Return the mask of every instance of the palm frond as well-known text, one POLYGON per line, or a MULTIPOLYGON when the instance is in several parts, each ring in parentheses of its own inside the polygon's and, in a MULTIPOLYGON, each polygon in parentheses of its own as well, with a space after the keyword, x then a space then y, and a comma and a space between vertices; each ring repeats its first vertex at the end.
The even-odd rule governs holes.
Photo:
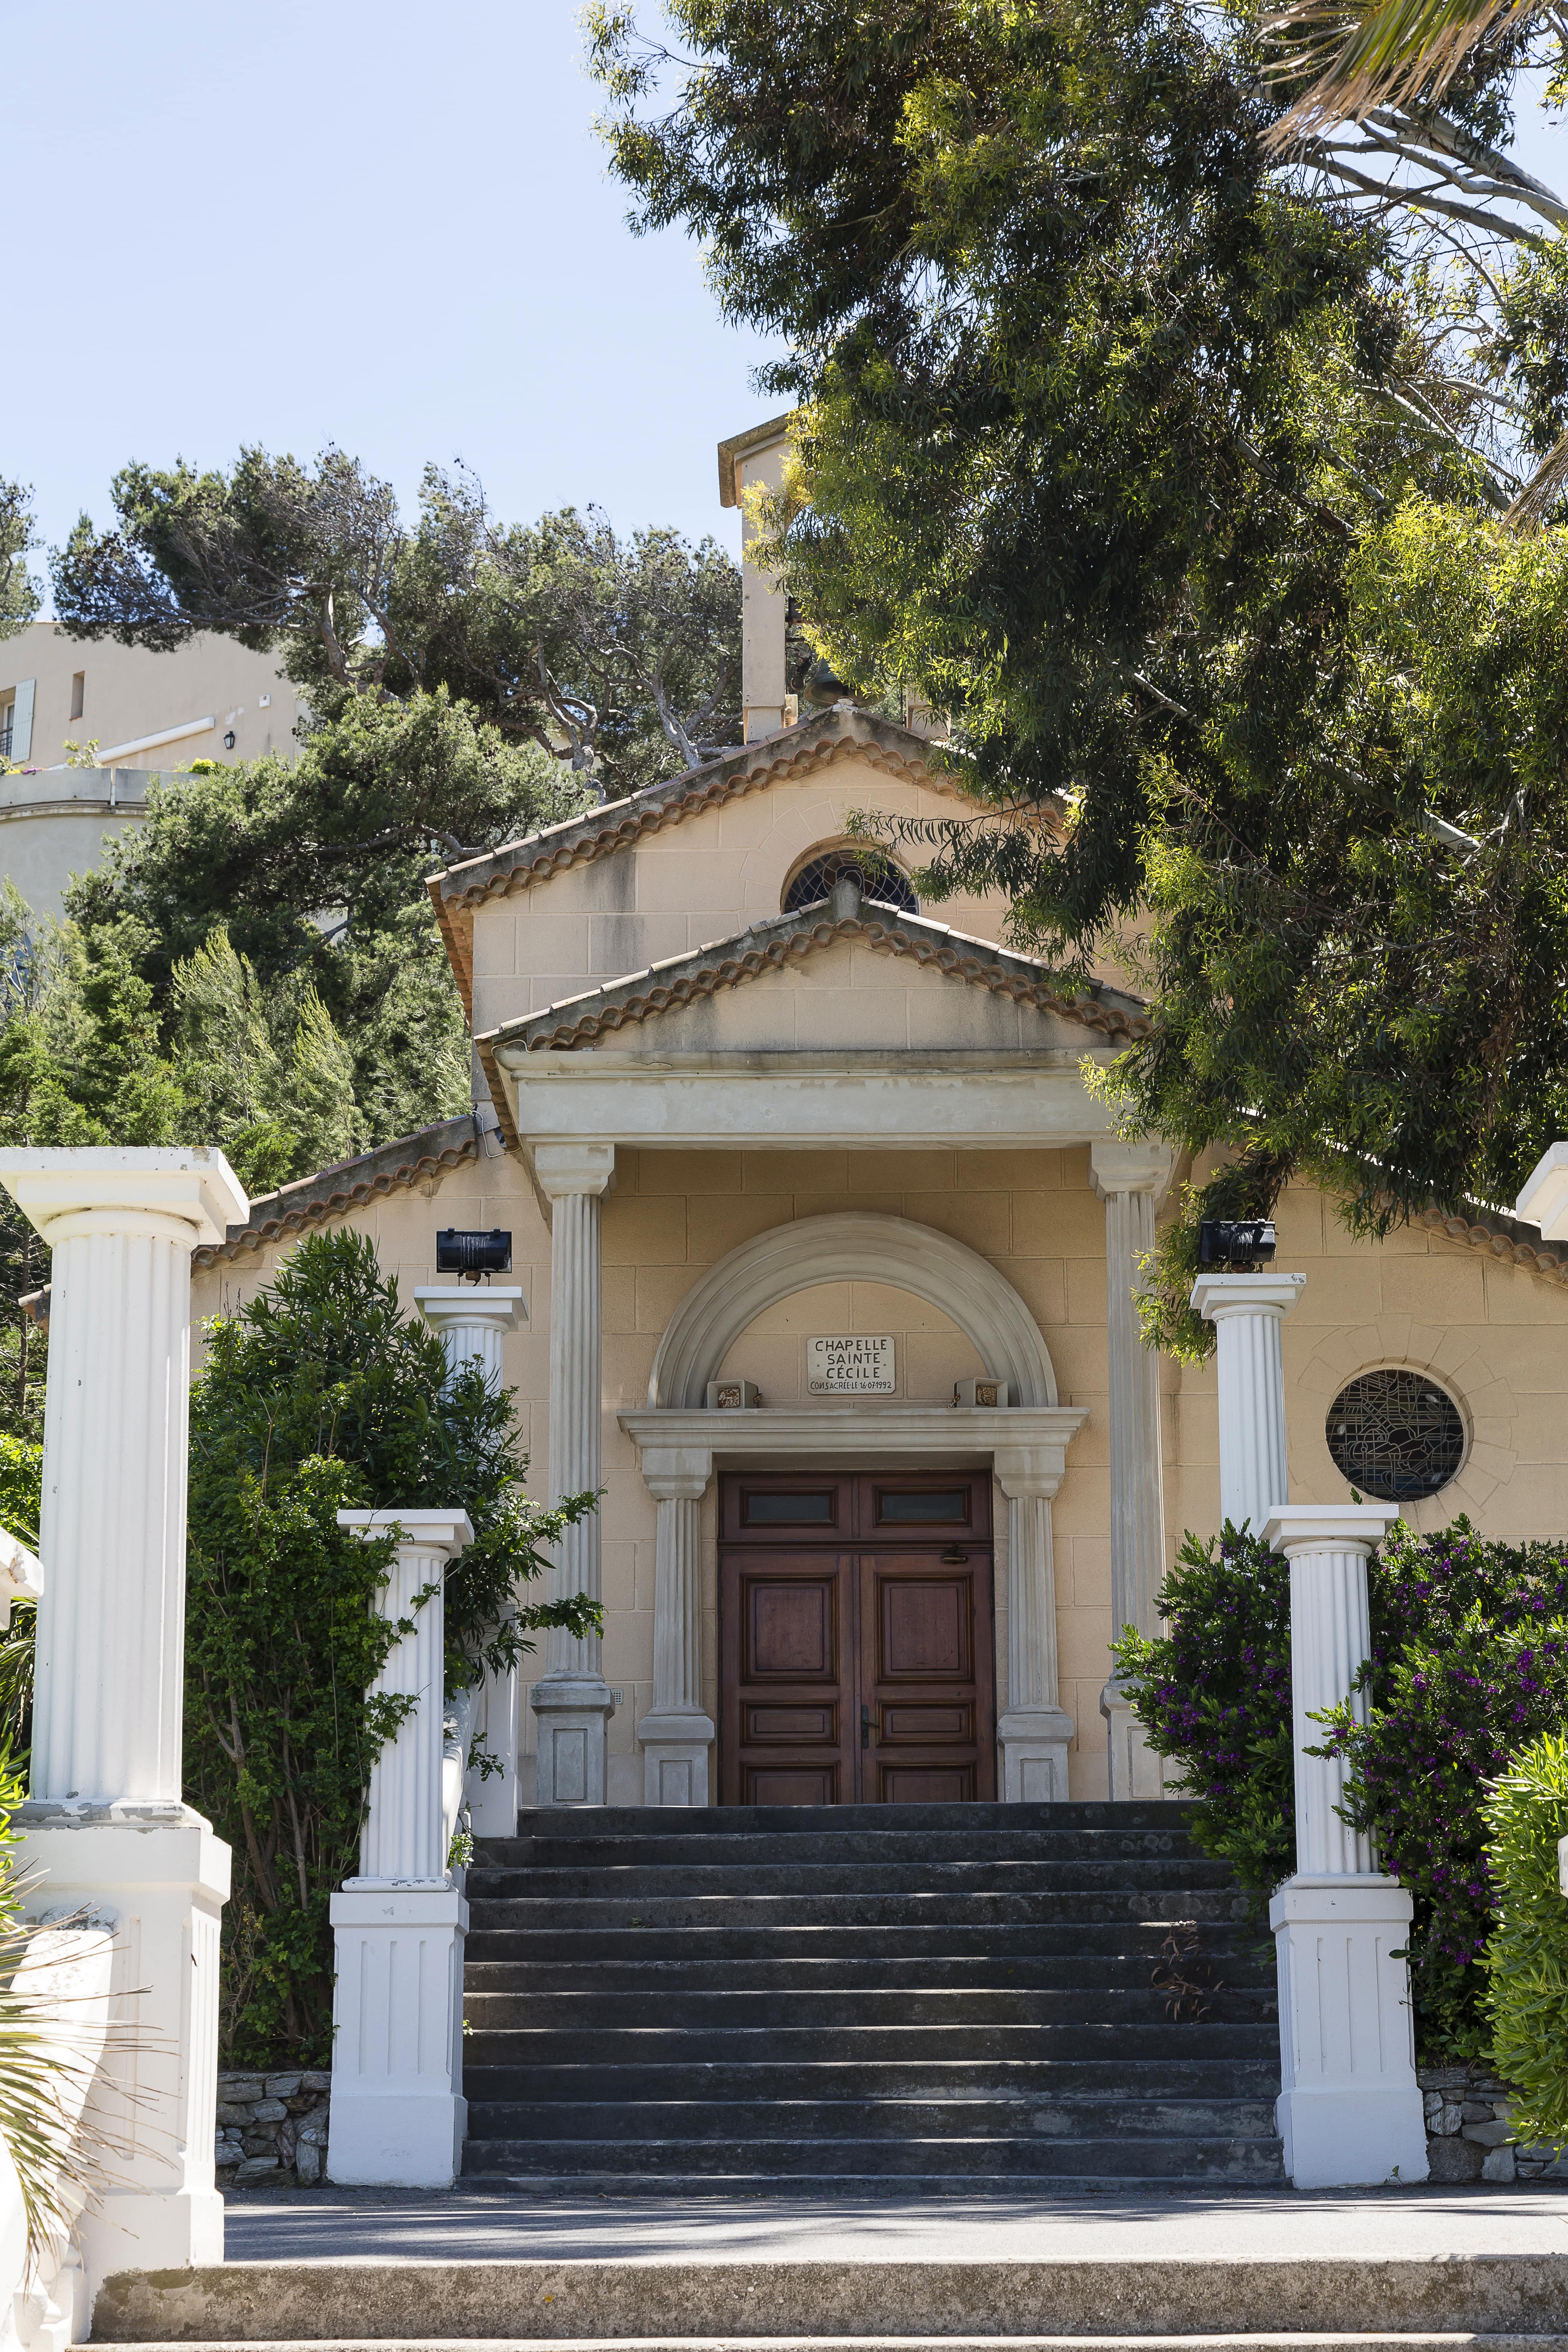
POLYGON ((1272 70, 1278 79, 1310 74, 1313 81, 1267 134, 1266 144, 1276 152, 1346 121, 1360 121, 1374 110, 1406 105, 1417 99, 1434 105, 1469 54, 1505 19, 1543 14, 1546 0, 1289 0, 1264 17, 1264 31, 1279 51, 1272 70))
POLYGON ((1568 487, 1568 432, 1552 446, 1503 516, 1503 522, 1522 535, 1529 535, 1541 529, 1568 487))

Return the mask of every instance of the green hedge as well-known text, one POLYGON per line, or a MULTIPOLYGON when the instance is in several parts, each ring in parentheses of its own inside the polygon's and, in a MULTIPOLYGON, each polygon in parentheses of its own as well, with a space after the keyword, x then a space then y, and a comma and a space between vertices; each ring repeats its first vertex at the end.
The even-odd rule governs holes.
POLYGON ((1562 2148, 1568 2141, 1568 1904, 1559 1882, 1558 1840, 1568 1835, 1568 1738, 1549 1732, 1526 1746, 1489 1791, 1485 1803, 1489 1863, 1499 1916, 1484 1959, 1494 2066, 1520 2092, 1510 2109, 1521 2138, 1562 2148))

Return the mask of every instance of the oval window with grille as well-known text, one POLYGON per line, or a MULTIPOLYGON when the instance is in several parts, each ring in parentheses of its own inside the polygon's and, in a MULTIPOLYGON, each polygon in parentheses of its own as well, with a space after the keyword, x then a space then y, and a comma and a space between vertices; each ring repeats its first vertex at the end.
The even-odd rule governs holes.
POLYGON ((1408 1370, 1394 1369, 1368 1372, 1350 1381, 1336 1398, 1327 1416, 1326 1437, 1333 1462, 1352 1486, 1368 1497, 1393 1502, 1417 1500, 1436 1493, 1457 1475, 1464 1457, 1466 1443, 1463 1419, 1452 1397, 1428 1376, 1408 1370))
POLYGON ((862 898, 918 914, 919 902, 908 878, 891 859, 879 857, 868 850, 839 847, 814 856, 791 880, 784 898, 783 913, 799 912, 828 897, 840 873, 853 872, 858 878, 862 898))

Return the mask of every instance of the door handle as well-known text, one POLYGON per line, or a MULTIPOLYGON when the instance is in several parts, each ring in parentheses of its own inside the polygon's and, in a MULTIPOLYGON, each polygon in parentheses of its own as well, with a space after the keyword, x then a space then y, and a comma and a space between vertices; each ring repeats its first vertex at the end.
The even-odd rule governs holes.
POLYGON ((863 1749, 869 1749, 872 1729, 880 1734, 880 1722, 874 1719, 869 1706, 863 1705, 861 1710, 861 1746, 863 1749))
POLYGON ((965 1563, 970 1556, 966 1550, 954 1547, 947 1549, 941 1556, 942 1563, 946 1564, 965 1563))

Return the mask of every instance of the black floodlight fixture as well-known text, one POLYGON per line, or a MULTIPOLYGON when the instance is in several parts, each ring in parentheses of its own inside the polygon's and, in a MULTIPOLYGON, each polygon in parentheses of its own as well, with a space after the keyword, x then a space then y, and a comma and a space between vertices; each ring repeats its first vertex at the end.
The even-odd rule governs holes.
POLYGON ((457 1275, 461 1279, 477 1282, 483 1276, 510 1272, 511 1265, 512 1233, 495 1228, 489 1233, 447 1229, 437 1234, 436 1266, 437 1273, 457 1275))
POLYGON ((1200 1223, 1198 1257, 1200 1266, 1251 1271, 1272 1261, 1276 1247, 1276 1229, 1272 1220, 1206 1220, 1200 1223))

